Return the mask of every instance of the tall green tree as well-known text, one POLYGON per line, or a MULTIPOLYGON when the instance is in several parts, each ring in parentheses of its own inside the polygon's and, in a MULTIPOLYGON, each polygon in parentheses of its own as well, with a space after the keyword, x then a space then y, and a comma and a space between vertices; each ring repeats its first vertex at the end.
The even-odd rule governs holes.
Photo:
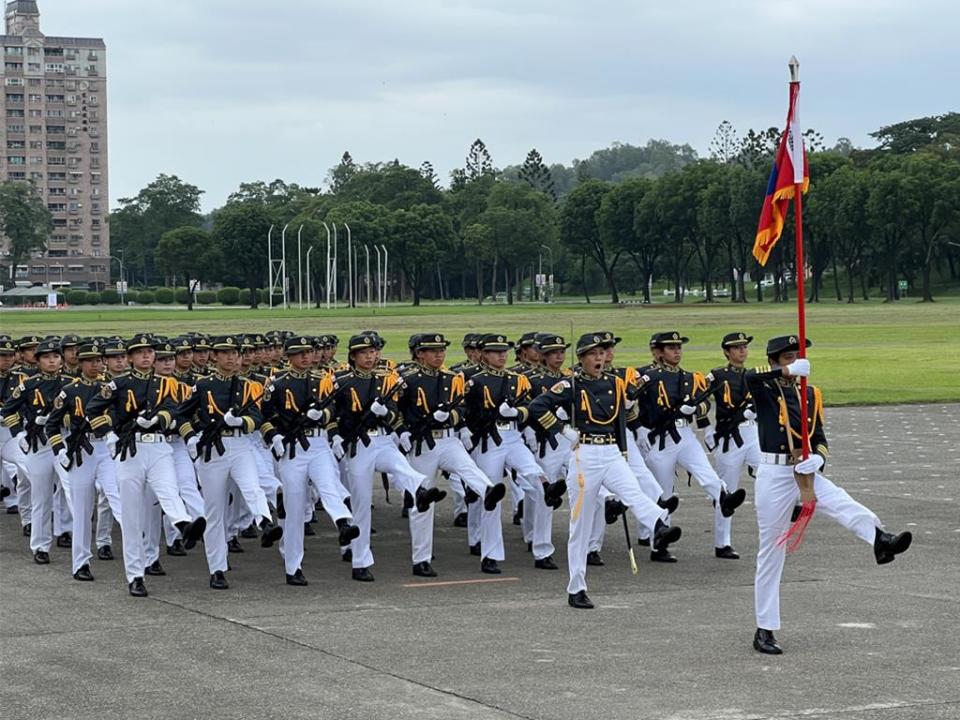
POLYGON ((188 286, 188 310, 193 310, 193 298, 200 282, 213 279, 221 273, 222 254, 220 248, 209 233, 202 229, 191 226, 186 226, 165 232, 162 236, 155 251, 156 265, 161 272, 173 277, 174 288, 178 279, 188 286))
POLYGON ((525 182, 538 191, 546 194, 556 201, 557 194, 554 182, 549 168, 544 164, 543 159, 539 152, 534 148, 529 151, 523 164, 519 170, 518 176, 520 180, 525 182))
POLYGON ((340 162, 328 172, 327 182, 331 193, 338 194, 343 187, 356 175, 359 170, 350 153, 346 150, 342 156, 340 162))
POLYGON ((240 282, 251 291, 251 309, 258 306, 258 289, 263 286, 268 262, 267 241, 268 233, 273 221, 270 211, 260 203, 233 203, 225 206, 216 213, 211 234, 214 245, 224 259, 224 280, 240 282))
POLYGON ((631 178, 611 188, 602 198, 597 216, 601 240, 604 246, 624 252, 633 261, 642 277, 642 287, 644 302, 651 303, 650 286, 661 247, 659 236, 642 225, 638 228, 636 218, 640 204, 653 187, 654 181, 644 178, 631 178))
POLYGON ((419 306, 426 277, 433 271, 438 258, 452 249, 455 235, 449 218, 439 206, 420 204, 407 209, 397 209, 390 215, 387 242, 390 253, 391 263, 396 262, 410 287, 413 296, 412 305, 419 306))
POLYGON ((466 180, 474 180, 483 175, 493 175, 494 171, 491 156, 486 146, 482 140, 478 138, 470 146, 466 159, 464 171, 466 180))
POLYGON ((382 205, 390 210, 407 209, 420 204, 438 204, 442 202, 442 194, 429 179, 425 178, 418 170, 401 164, 397 160, 389 163, 367 165, 347 181, 336 194, 339 202, 364 201, 382 205))
POLYGON ((612 187, 607 183, 594 179, 583 182, 566 197, 560 212, 560 239, 571 251, 592 259, 603 274, 613 303, 619 302, 614 270, 623 251, 608 246, 601 235, 598 219, 598 212, 604 197, 612 187))
POLYGON ((10 281, 14 280, 16 266, 33 251, 45 249, 48 238, 53 229, 52 217, 37 187, 31 183, 16 181, 0 182, 0 236, 6 236, 8 243, 10 281))

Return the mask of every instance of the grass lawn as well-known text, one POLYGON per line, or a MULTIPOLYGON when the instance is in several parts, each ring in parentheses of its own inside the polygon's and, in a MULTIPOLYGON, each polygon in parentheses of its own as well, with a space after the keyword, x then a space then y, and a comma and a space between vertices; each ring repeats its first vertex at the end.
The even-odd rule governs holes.
MULTIPOLYGON (((514 338, 528 330, 554 331, 574 339, 583 332, 608 329, 623 337, 617 361, 638 364, 648 359, 647 342, 652 331, 676 329, 691 338, 684 362, 686 368, 706 371, 723 361, 718 342, 724 333, 741 330, 755 336, 753 361, 763 363, 762 350, 769 336, 796 332, 795 305, 751 304, 744 306, 724 302, 711 305, 700 304, 637 306, 612 306, 604 303, 580 304, 493 306, 427 304, 418 308, 396 305, 382 309, 294 310, 230 308, 201 308, 189 313, 183 308, 123 308, 103 306, 57 311, 0 311, 0 331, 17 337, 26 334, 117 334, 128 336, 143 330, 172 335, 189 330, 217 333, 286 329, 313 334, 336 332, 344 342, 349 334, 362 329, 376 329, 388 339, 387 354, 397 359, 406 356, 406 337, 415 332, 439 331, 457 343, 465 332, 504 332, 514 338)), ((851 305, 833 303, 808 306, 808 333, 815 344, 810 353, 814 382, 824 390, 826 403, 834 405, 960 400, 960 298, 948 298, 932 305, 906 300, 892 306, 874 302, 851 305)), ((451 362, 461 355, 456 345, 450 349, 451 362)))

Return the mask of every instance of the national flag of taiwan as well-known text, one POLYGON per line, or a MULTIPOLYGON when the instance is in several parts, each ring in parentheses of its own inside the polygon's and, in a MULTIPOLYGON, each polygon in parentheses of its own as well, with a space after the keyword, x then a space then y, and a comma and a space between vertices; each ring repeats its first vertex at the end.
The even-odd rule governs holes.
POLYGON ((765 265, 774 246, 782 234, 788 204, 794 197, 796 184, 800 184, 803 193, 807 192, 809 184, 809 170, 797 111, 800 82, 790 82, 790 100, 785 131, 781 139, 770 176, 762 209, 754 246, 753 254, 761 266, 765 265))

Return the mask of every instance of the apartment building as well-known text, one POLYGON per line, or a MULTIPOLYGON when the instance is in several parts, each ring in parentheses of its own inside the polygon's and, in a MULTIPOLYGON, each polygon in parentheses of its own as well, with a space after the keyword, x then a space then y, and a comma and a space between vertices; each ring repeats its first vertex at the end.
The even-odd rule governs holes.
MULTIPOLYGON (((45 36, 40 29, 40 15, 37 0, 11 0, 6 3, 6 33, 0 37, 3 64, 0 73, 0 146, 0 179, 33 182, 51 211, 54 225, 45 250, 20 263, 14 272, 17 284, 43 284, 101 289, 110 282, 109 232, 107 227, 108 201, 107 105, 106 50, 103 39, 45 36)), ((7 239, 0 237, 0 271, 5 279, 11 277, 7 239)))

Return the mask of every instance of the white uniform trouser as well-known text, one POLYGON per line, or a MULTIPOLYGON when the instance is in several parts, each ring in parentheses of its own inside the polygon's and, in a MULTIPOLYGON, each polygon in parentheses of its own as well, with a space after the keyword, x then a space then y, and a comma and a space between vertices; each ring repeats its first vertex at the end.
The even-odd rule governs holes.
POLYGON ((166 442, 156 443, 137 442, 136 455, 114 460, 121 507, 121 525, 125 571, 128 583, 137 577, 143 577, 146 564, 143 539, 143 511, 144 497, 148 487, 153 491, 163 509, 175 524, 190 518, 178 493, 171 448, 166 442))
POLYGON ((606 445, 583 445, 574 453, 575 457, 568 464, 567 483, 571 510, 568 549, 569 578, 568 593, 572 594, 586 589, 586 560, 595 507, 601 496, 601 490, 605 489, 619 498, 630 510, 639 524, 653 531, 658 519, 666 522, 669 514, 639 489, 636 479, 616 444, 606 445))
POLYGON ((664 449, 659 450, 659 438, 647 455, 646 464, 652 472, 662 490, 664 496, 668 497, 673 494, 676 468, 679 465, 693 476, 711 499, 718 503, 721 491, 725 489, 721 480, 711 465, 702 446, 698 440, 694 431, 688 424, 677 428, 681 439, 678 444, 667 434, 664 449))
POLYGON ((69 488, 69 495, 74 525, 72 544, 72 573, 91 561, 92 555, 91 550, 92 518, 98 495, 98 487, 106 486, 111 488, 119 504, 116 486, 116 469, 104 440, 92 440, 93 453, 89 455, 84 452, 82 465, 73 465, 69 471, 65 470, 57 463, 57 471, 65 487, 69 488))
POLYGON ((275 507, 277 500, 277 494, 281 486, 281 481, 274 471, 274 464, 271 452, 264 444, 260 432, 256 432, 250 435, 246 436, 253 452, 257 468, 257 473, 260 484, 269 504, 275 507))
POLYGON ((50 552, 53 538, 52 532, 53 498, 57 478, 54 468, 54 456, 48 445, 39 445, 37 451, 27 453, 25 459, 25 468, 31 488, 31 524, 30 547, 33 552, 40 550, 50 552))
POLYGON ((453 514, 454 518, 462 514, 467 512, 467 506, 465 500, 465 493, 462 481, 453 473, 448 473, 448 481, 451 495, 453 514))
POLYGON ((280 551, 284 560, 286 574, 293 575, 302 565, 304 550, 304 527, 303 518, 310 505, 310 494, 308 485, 312 483, 319 494, 325 511, 335 523, 341 519, 353 520, 350 511, 343 502, 344 497, 343 488, 339 481, 337 465, 325 436, 306 438, 310 448, 306 451, 298 443, 295 457, 291 460, 288 453, 277 463, 282 488, 286 518, 279 521, 284 530, 280 545, 280 551))
MULTIPOLYGON (((513 469, 517 474, 517 481, 523 494, 536 492, 543 474, 533 455, 523 440, 521 433, 515 429, 504 429, 499 431, 502 441, 499 446, 489 439, 486 452, 474 451, 474 457, 477 465, 492 483, 501 482, 506 470, 513 469)), ((481 558, 502 561, 505 557, 500 504, 490 512, 483 508, 482 497, 480 501, 471 505, 467 516, 479 512, 481 519, 481 558)), ((527 503, 524 503, 524 513, 528 512, 527 503)), ((539 495, 542 499, 542 487, 539 495)), ((518 484, 508 481, 510 485, 518 484)))
MULTIPOLYGON (((779 592, 786 551, 785 545, 778 545, 778 540, 788 529, 793 508, 799 501, 799 492, 791 467, 761 463, 758 469, 755 491, 755 501, 759 530, 759 544, 755 582, 755 607, 757 627, 769 630, 780 630, 780 613, 779 592)), ((883 526, 878 517, 866 507, 852 499, 848 493, 818 472, 815 476, 814 488, 817 499, 816 515, 823 514, 849 529, 870 545, 874 542, 876 529, 883 526)))
MULTIPOLYGON (((185 441, 181 438, 175 437, 170 439, 179 494, 192 520, 205 515, 205 509, 202 495, 199 490, 196 471, 187 451, 185 441)), ((174 541, 180 538, 180 533, 167 516, 163 517, 163 527, 166 545, 173 545, 174 541)))
MULTIPOLYGON (((214 449, 208 462, 200 457, 195 463, 203 494, 206 522, 204 545, 210 574, 227 571, 227 534, 226 525, 231 481, 254 517, 271 520, 270 511, 257 477, 256 464, 247 438, 241 437, 223 437, 224 454, 219 456, 214 449)), ((241 498, 234 494, 234 504, 239 506, 241 498)))
POLYGON ((416 491, 427 478, 421 473, 415 470, 397 448, 392 439, 386 435, 377 435, 369 438, 370 444, 365 446, 358 440, 354 457, 345 457, 347 488, 351 494, 354 523, 360 528, 360 535, 351 542, 352 568, 366 568, 375 564, 370 547, 371 505, 375 473, 388 473, 391 481, 403 492, 409 492, 415 497, 416 491))
MULTIPOLYGON (((462 483, 479 495, 482 502, 486 492, 493 484, 477 466, 457 436, 436 439, 434 448, 430 449, 424 442, 420 454, 409 454, 407 458, 412 468, 427 477, 422 487, 434 487, 438 470, 457 475, 462 494, 462 483)), ((424 513, 418 512, 415 507, 409 510, 409 521, 412 549, 412 563, 429 562, 433 554, 434 522, 434 508, 432 504, 428 511, 424 513)))
POLYGON ((144 561, 147 567, 160 559, 160 540, 165 518, 158 500, 156 496, 148 486, 144 494, 141 512, 141 521, 143 529, 143 546, 144 561))
MULTIPOLYGON (((627 463, 634 475, 641 491, 655 502, 666 495, 647 465, 640 447, 633 432, 628 431, 625 435, 626 457, 627 463)), ((590 541, 590 551, 599 551, 602 546, 606 528, 605 507, 605 502, 597 503, 590 541)), ((637 531, 638 538, 645 539, 650 537, 650 532, 646 527, 638 526, 637 531)), ((612 494, 602 494, 600 498, 604 500, 612 494)), ((648 432, 642 428, 640 432, 648 432)))
MULTIPOLYGON (((114 495, 113 500, 102 486, 97 488, 96 548, 112 545, 112 534, 115 517, 120 517, 119 491, 115 484, 112 491, 114 495)), ((114 483, 116 479, 114 474, 114 483)))
POLYGON ((29 481, 27 477, 26 462, 26 457, 13 437, 9 428, 0 425, 0 463, 2 463, 2 483, 11 490, 11 494, 3 501, 6 507, 18 506, 22 524, 30 523, 30 505, 31 501, 29 481), (17 479, 16 486, 13 481, 15 475, 17 479))
MULTIPOLYGON (((527 491, 524 507, 526 515, 529 510, 532 515, 532 532, 529 540, 532 544, 532 553, 535 560, 543 559, 554 555, 555 549, 552 539, 553 509, 545 504, 543 486, 538 481, 533 492, 527 491)), ((546 447, 544 454, 541 458, 538 450, 534 451, 535 459, 548 481, 552 483, 566 477, 568 464, 573 460, 569 441, 563 435, 555 435, 557 448, 546 447)))
MULTIPOLYGON (((757 468, 760 463, 760 451, 756 421, 746 421, 738 427, 743 442, 743 446, 737 447, 736 443, 731 437, 726 453, 722 450, 723 442, 712 452, 716 471, 730 493, 738 489, 741 477, 747 466, 757 468)), ((732 544, 731 535, 732 517, 723 517, 718 506, 715 510, 715 519, 714 523, 715 535, 714 545, 719 549, 732 544)))
MULTIPOLYGON (((57 481, 53 496, 53 532, 57 537, 65 533, 71 533, 73 529, 73 519, 70 505, 69 486, 65 487, 58 474, 57 481)), ((54 466, 60 466, 55 461, 54 466)))

